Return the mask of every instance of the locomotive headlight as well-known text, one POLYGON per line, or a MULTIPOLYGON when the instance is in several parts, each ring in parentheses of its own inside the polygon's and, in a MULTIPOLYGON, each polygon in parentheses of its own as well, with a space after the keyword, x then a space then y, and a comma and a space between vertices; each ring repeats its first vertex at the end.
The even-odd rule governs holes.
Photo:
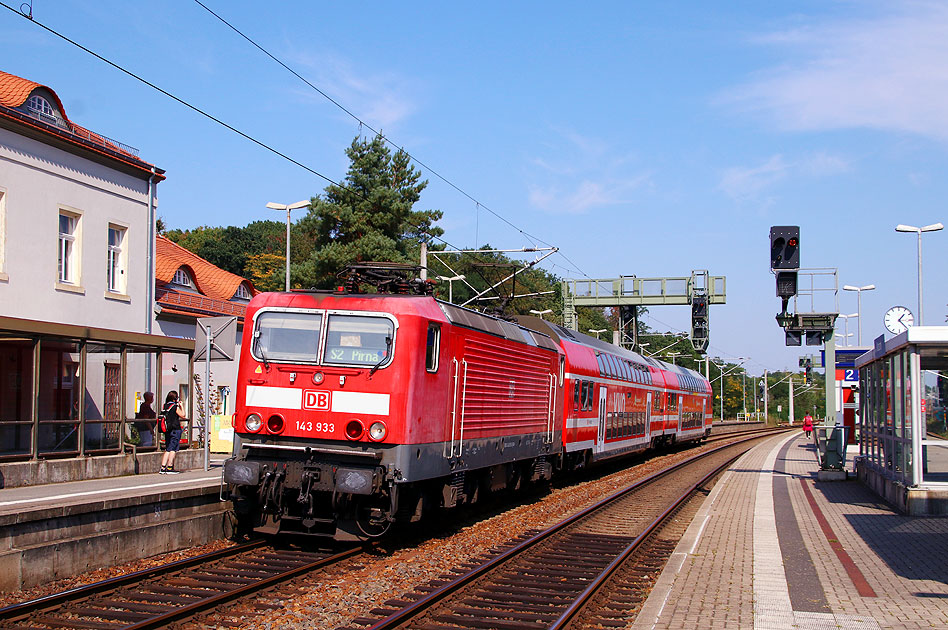
POLYGON ((324 374, 318 371, 313 374, 312 379, 313 383, 317 385, 321 384, 323 382, 324 378, 324 374))
POLYGON ((369 436, 372 441, 381 441, 386 437, 387 431, 386 425, 380 421, 376 421, 371 424, 369 430, 369 436))
POLYGON ((251 432, 255 432, 259 431, 262 425, 262 420, 261 416, 255 413, 251 413, 253 414, 248 415, 245 422, 247 430, 251 432))

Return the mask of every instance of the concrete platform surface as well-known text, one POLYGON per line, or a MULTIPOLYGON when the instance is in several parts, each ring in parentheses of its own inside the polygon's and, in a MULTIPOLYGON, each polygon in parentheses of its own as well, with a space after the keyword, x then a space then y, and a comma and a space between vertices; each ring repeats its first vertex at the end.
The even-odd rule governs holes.
POLYGON ((0 490, 0 590, 14 590, 145 557, 207 543, 224 537, 228 504, 220 501, 221 465, 219 461, 210 471, 192 470, 174 475, 151 473, 4 489, 0 490))
POLYGON ((711 491, 661 575, 632 628, 637 630, 693 628, 802 629, 831 629, 948 628, 948 518, 900 516, 856 480, 817 482, 818 463, 815 448, 800 432, 768 439, 736 462, 711 491))

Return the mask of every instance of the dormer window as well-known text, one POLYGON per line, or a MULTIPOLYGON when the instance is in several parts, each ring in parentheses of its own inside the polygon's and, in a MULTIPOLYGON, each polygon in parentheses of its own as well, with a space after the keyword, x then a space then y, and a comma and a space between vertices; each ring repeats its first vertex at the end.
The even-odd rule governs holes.
POLYGON ((234 294, 233 299, 244 300, 248 301, 253 298, 250 292, 245 284, 239 284, 234 294))
POLYGON ((55 125, 60 125, 60 121, 48 100, 38 95, 31 95, 24 106, 31 115, 45 122, 55 125))
POLYGON ((173 284, 181 286, 190 288, 194 288, 194 283, 191 277, 185 269, 179 268, 175 273, 172 282, 173 284))

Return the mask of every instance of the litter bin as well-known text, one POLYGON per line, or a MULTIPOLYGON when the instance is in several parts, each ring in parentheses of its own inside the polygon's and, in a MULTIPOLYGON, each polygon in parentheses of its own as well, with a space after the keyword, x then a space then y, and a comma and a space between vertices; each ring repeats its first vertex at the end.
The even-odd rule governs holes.
POLYGON ((847 427, 840 425, 816 425, 814 429, 814 438, 818 450, 821 470, 841 470, 845 469, 847 427))

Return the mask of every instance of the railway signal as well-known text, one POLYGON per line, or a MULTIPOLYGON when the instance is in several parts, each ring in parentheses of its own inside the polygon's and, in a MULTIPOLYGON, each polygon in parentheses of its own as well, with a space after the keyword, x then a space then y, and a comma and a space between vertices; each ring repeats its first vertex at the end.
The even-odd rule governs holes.
POLYGON ((692 295, 692 328, 691 341, 696 351, 701 352, 706 352, 709 342, 708 299, 706 295, 692 295))

